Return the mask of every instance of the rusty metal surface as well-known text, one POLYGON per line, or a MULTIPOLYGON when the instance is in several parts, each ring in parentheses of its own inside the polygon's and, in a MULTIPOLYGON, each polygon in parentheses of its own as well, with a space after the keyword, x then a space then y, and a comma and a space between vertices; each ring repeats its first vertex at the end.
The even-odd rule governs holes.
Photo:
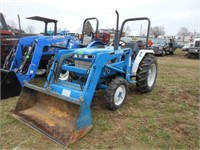
POLYGON ((49 138, 65 146, 76 141, 85 135, 92 127, 92 126, 79 130, 76 129, 76 122, 78 115, 80 106, 75 104, 71 103, 65 101, 49 95, 42 93, 38 91, 34 91, 27 88, 23 88, 22 92, 19 98, 19 100, 14 111, 14 117, 28 125, 36 129, 44 134, 49 138))

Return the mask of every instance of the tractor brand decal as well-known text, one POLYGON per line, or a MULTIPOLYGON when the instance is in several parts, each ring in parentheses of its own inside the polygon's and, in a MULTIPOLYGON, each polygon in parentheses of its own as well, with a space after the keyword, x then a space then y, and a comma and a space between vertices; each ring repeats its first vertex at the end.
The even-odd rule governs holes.
POLYGON ((64 89, 63 88, 62 95, 69 97, 70 97, 71 91, 64 89))
POLYGON ((67 45, 67 41, 62 41, 64 42, 56 42, 55 45, 58 45, 63 46, 67 45))

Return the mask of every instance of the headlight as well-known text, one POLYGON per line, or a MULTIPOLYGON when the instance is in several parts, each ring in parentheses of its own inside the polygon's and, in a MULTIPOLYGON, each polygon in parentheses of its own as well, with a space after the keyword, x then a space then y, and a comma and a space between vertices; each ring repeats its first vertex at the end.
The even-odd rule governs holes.
POLYGON ((77 57, 77 54, 74 54, 74 57, 77 57))
POLYGON ((84 55, 84 58, 88 59, 88 55, 84 55))

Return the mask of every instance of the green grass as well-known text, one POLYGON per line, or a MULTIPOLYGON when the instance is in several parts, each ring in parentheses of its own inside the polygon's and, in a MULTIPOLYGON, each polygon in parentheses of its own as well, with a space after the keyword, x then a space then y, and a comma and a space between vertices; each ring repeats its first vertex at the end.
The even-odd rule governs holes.
MULTIPOLYGON (((137 93, 134 86, 130 86, 129 90, 128 99, 123 107, 115 111, 108 111, 104 105, 104 91, 100 91, 96 93, 91 106, 93 122, 93 128, 85 137, 69 146, 69 149, 193 149, 195 150, 200 149, 199 114, 199 94, 200 82, 199 78, 200 72, 200 61, 196 59, 188 59, 183 55, 185 55, 179 48, 173 56, 167 55, 164 57, 158 57, 158 78, 154 89, 150 93, 144 94, 137 93)), ((11 115, 11 110, 15 107, 18 97, 16 97, 0 102, 0 108, 1 112, 0 117, 0 149, 11 149, 15 148, 22 149, 65 149, 61 146, 56 144, 37 132, 13 118, 11 115)))

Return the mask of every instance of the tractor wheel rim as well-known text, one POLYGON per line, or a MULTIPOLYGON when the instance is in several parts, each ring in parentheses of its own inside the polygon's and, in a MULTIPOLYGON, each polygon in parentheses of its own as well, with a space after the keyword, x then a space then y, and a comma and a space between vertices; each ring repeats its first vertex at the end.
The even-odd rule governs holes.
POLYGON ((148 85, 149 87, 153 86, 154 82, 155 82, 156 74, 156 65, 155 64, 151 64, 149 68, 148 75, 148 85))
POLYGON ((120 105, 121 105, 125 98, 126 94, 126 89, 124 85, 120 85, 116 90, 114 97, 114 101, 115 105, 119 106, 120 105))

